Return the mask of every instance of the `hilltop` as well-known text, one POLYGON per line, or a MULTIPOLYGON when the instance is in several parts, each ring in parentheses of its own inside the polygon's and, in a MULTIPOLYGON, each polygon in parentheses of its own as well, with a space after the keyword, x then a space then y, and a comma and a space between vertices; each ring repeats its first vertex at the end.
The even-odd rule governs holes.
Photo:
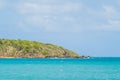
POLYGON ((35 41, 23 40, 16 40, 4 39, 0 39, 0 58, 53 58, 51 57, 55 58, 53 57, 64 58, 78 58, 82 57, 80 56, 76 53, 70 50, 64 48, 60 46, 58 46, 51 44, 47 44, 40 42, 35 41))

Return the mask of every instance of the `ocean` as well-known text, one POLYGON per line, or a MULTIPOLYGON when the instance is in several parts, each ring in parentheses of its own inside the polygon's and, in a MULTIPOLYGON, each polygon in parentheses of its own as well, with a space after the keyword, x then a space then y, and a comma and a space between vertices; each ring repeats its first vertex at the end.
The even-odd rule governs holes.
POLYGON ((57 59, 51 58, 45 59, 33 58, 29 59, 25 58, 21 59, 20 58, 12 59, 0 59, 0 80, 120 80, 120 58, 109 57, 107 58, 93 57, 95 58, 85 59, 75 59, 69 58, 71 59, 61 58, 63 59, 55 58, 57 59))

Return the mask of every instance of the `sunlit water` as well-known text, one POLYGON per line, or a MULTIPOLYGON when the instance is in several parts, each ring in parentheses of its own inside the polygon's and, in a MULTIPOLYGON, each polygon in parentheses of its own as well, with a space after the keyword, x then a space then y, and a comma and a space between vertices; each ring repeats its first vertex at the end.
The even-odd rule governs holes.
POLYGON ((0 80, 120 80, 120 58, 92 58, 90 59, 0 59, 0 80))

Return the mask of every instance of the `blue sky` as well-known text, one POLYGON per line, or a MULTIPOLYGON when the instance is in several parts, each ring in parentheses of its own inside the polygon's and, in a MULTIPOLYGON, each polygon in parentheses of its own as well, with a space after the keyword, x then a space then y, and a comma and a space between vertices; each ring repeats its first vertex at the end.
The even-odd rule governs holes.
POLYGON ((70 49, 82 55, 99 56, 120 56, 120 27, 120 0, 0 0, 0 38, 17 39, 23 39, 41 41, 41 42, 50 43, 62 46, 68 49, 70 49))

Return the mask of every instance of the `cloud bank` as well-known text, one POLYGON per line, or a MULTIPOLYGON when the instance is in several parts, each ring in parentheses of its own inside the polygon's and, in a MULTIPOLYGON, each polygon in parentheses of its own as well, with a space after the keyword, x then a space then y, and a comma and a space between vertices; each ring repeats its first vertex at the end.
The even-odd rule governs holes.
MULTIPOLYGON (((76 1, 70 0, 60 0, 62 1, 54 0, 39 0, 41 1, 35 0, 18 0, 18 1, 9 3, 9 10, 10 8, 12 12, 20 17, 20 20, 17 21, 18 25, 16 25, 27 31, 32 30, 30 31, 38 29, 40 30, 52 32, 78 32, 88 30, 97 30, 102 31, 100 30, 111 31, 116 31, 114 30, 120 31, 120 26, 119 28, 120 22, 120 12, 118 6, 119 8, 119 0, 117 0, 111 1, 115 4, 109 4, 111 3, 107 1, 97 2, 95 6, 93 3, 89 3, 85 2, 82 0, 79 1, 75 0, 76 1), (102 2, 103 2, 105 3, 103 4, 102 2)), ((4 9, 2 8, 5 7, 5 3, 7 4, 8 1, 4 2, 5 1, 0 0, 0 9, 4 9)))
POLYGON ((17 8, 16 9, 19 14, 24 15, 25 15, 24 19, 24 23, 22 23, 29 26, 31 25, 37 28, 44 29, 46 31, 55 32, 66 31, 70 32, 74 32, 75 30, 78 31, 78 24, 77 26, 73 25, 68 25, 75 21, 74 17, 70 15, 74 15, 76 13, 81 11, 82 7, 81 3, 64 2, 60 3, 55 3, 43 2, 45 3, 37 2, 39 3, 33 2, 35 3, 29 2, 21 2, 16 5, 17 8))

